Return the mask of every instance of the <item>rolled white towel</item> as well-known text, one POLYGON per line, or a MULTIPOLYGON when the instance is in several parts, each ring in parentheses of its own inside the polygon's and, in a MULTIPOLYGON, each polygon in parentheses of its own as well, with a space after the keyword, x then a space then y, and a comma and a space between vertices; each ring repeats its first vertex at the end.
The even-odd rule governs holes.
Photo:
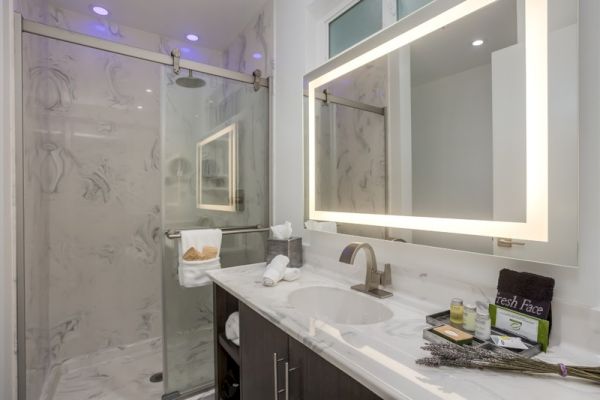
POLYGON ((231 341, 235 344, 239 346, 240 342, 239 341, 239 312, 236 311, 229 315, 226 321, 225 326, 225 334, 227 339, 231 341))
POLYGON ((283 280, 288 281, 293 281, 299 278, 300 276, 300 268, 293 268, 287 267, 284 273, 283 280))
POLYGON ((270 264, 268 264, 265 271, 263 275, 263 285, 268 286, 273 286, 277 284, 284 276, 285 271, 289 263, 289 257, 282 255, 278 255, 274 257, 270 264))

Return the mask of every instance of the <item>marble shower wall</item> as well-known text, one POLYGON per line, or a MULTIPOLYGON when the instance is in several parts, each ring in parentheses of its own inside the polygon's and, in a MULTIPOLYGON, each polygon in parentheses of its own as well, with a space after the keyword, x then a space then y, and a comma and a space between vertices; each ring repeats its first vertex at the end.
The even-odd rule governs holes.
POLYGON ((241 31, 236 39, 224 52, 224 67, 230 70, 251 74, 255 69, 260 69, 264 77, 271 76, 274 65, 273 46, 273 0, 267 0, 263 8, 257 17, 247 26, 241 31))
MULTIPOLYGON (((158 336, 161 331, 160 296, 160 275, 161 255, 159 243, 160 212, 159 99, 145 91, 148 87, 158 93, 159 67, 145 62, 26 34, 24 38, 24 121, 26 192, 26 254, 28 339, 26 354, 39 360, 30 360, 29 369, 43 364, 47 367, 74 356, 158 336)), ((36 398, 33 388, 38 386, 32 382, 29 398, 36 398)))

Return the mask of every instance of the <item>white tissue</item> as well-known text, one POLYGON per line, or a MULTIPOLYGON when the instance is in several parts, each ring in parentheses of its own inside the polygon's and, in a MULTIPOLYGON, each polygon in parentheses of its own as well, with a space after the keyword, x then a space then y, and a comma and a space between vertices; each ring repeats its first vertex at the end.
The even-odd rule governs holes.
POLYGON ((263 284, 266 286, 273 286, 277 284, 284 276, 286 269, 289 264, 289 257, 282 255, 278 255, 273 258, 270 264, 268 264, 263 275, 263 284))
POLYGON ((271 226, 271 230, 272 236, 274 239, 283 240, 288 239, 291 237, 292 233, 292 229, 291 222, 287 221, 283 224, 279 225, 271 226))
POLYGON ((283 280, 288 281, 293 281, 299 278, 300 276, 300 268, 293 268, 287 267, 284 273, 283 280))
POLYGON ((337 233, 337 224, 334 222, 323 221, 307 220, 305 223, 305 228, 308 230, 319 231, 333 233, 337 233))
POLYGON ((227 339, 231 341, 235 344, 239 346, 239 312, 233 312, 227 319, 225 325, 225 334, 227 339))

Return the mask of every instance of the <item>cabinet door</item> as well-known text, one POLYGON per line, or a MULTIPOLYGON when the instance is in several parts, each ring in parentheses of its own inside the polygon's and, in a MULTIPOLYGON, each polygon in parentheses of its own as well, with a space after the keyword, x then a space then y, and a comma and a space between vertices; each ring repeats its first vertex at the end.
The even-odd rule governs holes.
POLYGON ((289 400, 337 399, 344 400, 374 400, 380 398, 362 385, 295 339, 289 338, 289 363, 291 371, 289 375, 289 400))
POLYGON ((288 336, 281 330, 269 322, 240 301, 240 357, 241 391, 243 400, 264 400, 284 398, 283 392, 279 396, 276 392, 284 389, 284 364, 288 357, 288 336))

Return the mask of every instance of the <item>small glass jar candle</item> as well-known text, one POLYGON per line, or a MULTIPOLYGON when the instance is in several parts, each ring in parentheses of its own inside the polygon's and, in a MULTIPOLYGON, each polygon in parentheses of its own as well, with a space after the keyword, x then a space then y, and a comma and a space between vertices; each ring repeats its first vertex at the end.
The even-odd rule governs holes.
POLYGON ((463 318, 463 328, 468 331, 472 332, 475 331, 476 325, 476 308, 474 305, 468 304, 464 305, 463 318))
POLYGON ((476 324, 474 336, 478 339, 484 341, 489 340, 491 333, 491 322, 489 314, 487 310, 478 309, 475 324, 476 324))
POLYGON ((451 300, 450 311, 450 323, 458 326, 462 326, 463 322, 463 300, 460 298, 455 298, 451 300))

